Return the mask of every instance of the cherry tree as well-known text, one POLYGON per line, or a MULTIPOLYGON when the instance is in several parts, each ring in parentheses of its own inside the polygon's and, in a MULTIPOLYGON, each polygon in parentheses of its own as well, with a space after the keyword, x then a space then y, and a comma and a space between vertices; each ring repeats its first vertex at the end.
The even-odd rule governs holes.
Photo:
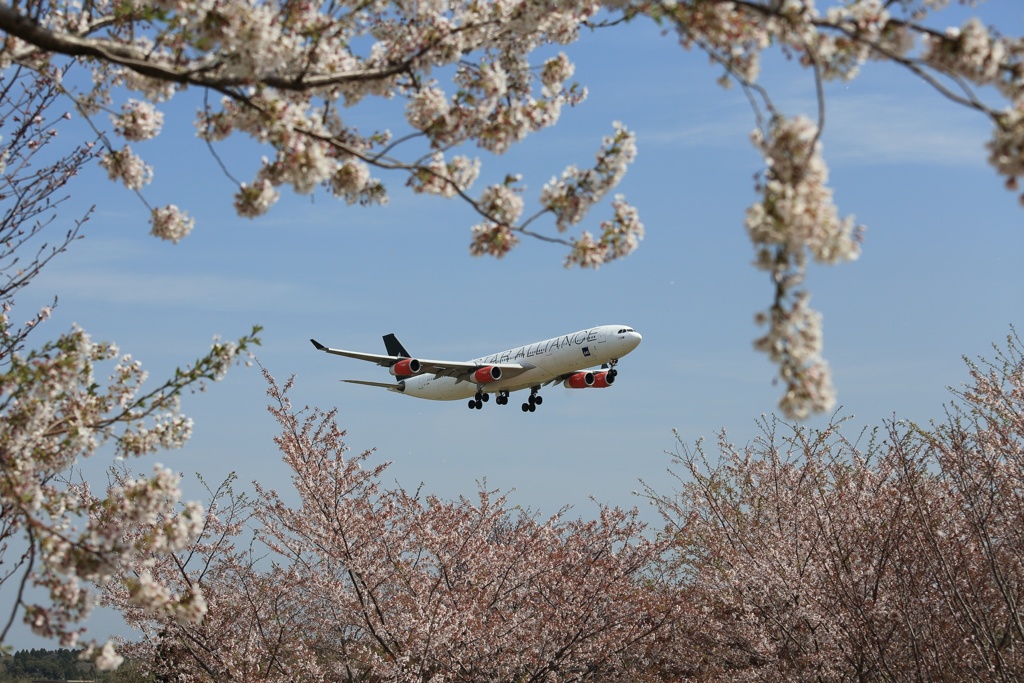
POLYGON ((671 566, 700 620, 675 623, 670 642, 679 667, 705 679, 756 680, 1019 680, 1024 673, 1020 603, 1024 584, 1024 511, 1021 494, 1024 477, 1024 357, 1020 340, 1012 334, 993 362, 969 363, 972 384, 957 393, 946 420, 928 428, 897 422, 863 436, 864 448, 844 438, 840 422, 818 431, 765 421, 763 438, 744 448, 735 447, 722 435, 717 463, 700 447, 679 449, 676 461, 685 472, 674 495, 648 491, 666 519, 666 535, 674 539, 671 566))
MULTIPOLYGON (((956 620, 957 632, 970 643, 976 670, 996 680, 1014 680, 1022 676, 1021 644, 1024 640, 1024 617, 1021 607, 1024 596, 1024 535, 1021 530, 1024 514, 1024 346, 1016 331, 1010 332, 1003 347, 994 346, 995 358, 967 362, 972 382, 954 392, 958 400, 950 407, 945 421, 922 434, 927 461, 937 464, 944 491, 952 492, 941 502, 953 505, 958 527, 956 535, 946 529, 924 528, 920 542, 927 547, 935 568, 929 577, 956 620)), ((913 505, 918 514, 928 514, 929 500, 914 498, 913 505)))
POLYGON ((193 545, 146 565, 139 573, 184 592, 199 587, 206 603, 206 618, 200 623, 138 610, 125 586, 112 584, 106 595, 146 637, 126 650, 180 680, 366 681, 591 680, 648 680, 653 669, 650 654, 657 633, 680 615, 680 606, 653 571, 664 543, 648 540, 635 511, 601 507, 595 520, 568 519, 565 511, 547 519, 511 507, 505 496, 481 487, 476 497, 449 501, 379 484, 387 464, 370 465, 371 453, 348 454, 333 411, 293 410, 284 388, 270 380, 271 412, 282 427, 276 442, 292 472, 298 505, 285 502, 294 496, 259 486, 251 503, 227 486, 213 493, 202 534, 193 545), (244 526, 249 525, 265 549, 245 545, 244 526))
MULTIPOLYGON (((209 353, 153 389, 142 389, 146 374, 139 363, 110 344, 94 342, 86 332, 77 328, 24 354, 12 353, 5 358, 0 380, 2 423, 0 441, 3 475, 0 479, 0 556, 6 561, 0 584, 10 584, 15 600, 0 635, 4 641, 19 611, 35 634, 59 639, 63 646, 75 646, 85 629, 80 625, 96 602, 88 584, 122 583, 144 609, 180 611, 194 619, 201 616, 201 603, 189 595, 168 602, 148 585, 122 573, 124 565, 177 550, 192 540, 202 508, 191 504, 180 512, 175 509, 180 497, 179 476, 158 464, 151 475, 122 482, 97 499, 74 474, 83 459, 109 447, 118 458, 134 458, 181 446, 191 434, 191 421, 180 413, 179 394, 208 380, 218 380, 239 355, 257 340, 251 335, 236 342, 216 342, 209 353), (126 541, 126 530, 159 516, 161 522, 150 534, 126 541), (106 381, 96 375, 105 366, 110 374, 106 381)), ((111 666, 117 662, 108 645, 97 664, 111 666)))
MULTIPOLYGON (((235 342, 216 341, 209 352, 156 387, 145 387, 146 375, 138 361, 76 327, 54 339, 31 345, 54 306, 43 307, 22 324, 14 323, 15 295, 77 239, 88 214, 55 235, 69 182, 96 153, 92 144, 84 143, 64 153, 52 150, 65 116, 56 115, 60 74, 12 65, 0 74, 0 127, 4 145, 0 159, 0 469, 0 582, 11 609, 0 621, 0 644, 5 642, 19 614, 37 635, 58 639, 62 646, 94 645, 93 640, 79 641, 96 595, 89 585, 123 581, 122 564, 176 550, 191 540, 202 509, 195 506, 175 512, 180 496, 177 476, 159 465, 152 474, 124 482, 101 499, 94 497, 76 473, 84 459, 102 451, 120 458, 133 458, 180 446, 191 434, 191 421, 180 413, 179 395, 217 379, 257 341, 256 331, 235 342), (126 530, 158 514, 164 525, 148 537, 125 540, 126 530)), ((197 603, 180 600, 160 606, 128 582, 143 609, 167 609, 198 617, 197 603)), ((119 660, 109 642, 95 655, 98 666, 110 668, 119 660)))

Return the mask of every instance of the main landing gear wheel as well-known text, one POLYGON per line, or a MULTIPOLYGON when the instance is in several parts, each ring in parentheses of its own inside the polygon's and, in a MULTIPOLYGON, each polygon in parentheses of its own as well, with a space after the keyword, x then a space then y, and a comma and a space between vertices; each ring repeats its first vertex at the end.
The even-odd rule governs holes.
POLYGON ((532 390, 527 402, 522 404, 522 412, 535 412, 537 406, 543 404, 543 398, 537 394, 537 389, 532 390))
POLYGON ((507 391, 500 391, 497 395, 495 400, 498 405, 507 405, 509 396, 507 391))
POLYGON ((474 398, 468 400, 468 408, 478 410, 482 408, 482 404, 489 401, 490 395, 478 390, 474 398))

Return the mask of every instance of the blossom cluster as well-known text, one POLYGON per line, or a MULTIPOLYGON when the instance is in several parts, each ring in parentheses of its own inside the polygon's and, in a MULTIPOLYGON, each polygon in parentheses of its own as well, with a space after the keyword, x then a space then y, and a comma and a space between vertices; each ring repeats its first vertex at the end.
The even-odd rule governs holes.
MULTIPOLYGON (((922 59, 930 65, 964 77, 978 84, 995 84, 1001 76, 1001 72, 1007 65, 1006 59, 1013 49, 1012 43, 991 33, 978 18, 971 18, 961 27, 948 28, 942 35, 925 35, 924 40, 925 47, 922 59)), ((1007 93, 1011 96, 1020 90, 1020 82, 1004 84, 1014 89, 1007 93)))
POLYGON ((115 132, 126 140, 138 142, 156 137, 159 133, 163 124, 164 116, 152 103, 135 100, 129 100, 123 107, 122 115, 111 117, 115 125, 115 132))
POLYGON ((512 184, 518 181, 519 177, 509 177, 505 183, 491 186, 486 189, 480 199, 479 204, 487 215, 504 224, 511 225, 517 222, 523 211, 524 203, 520 192, 513 188, 512 184))
POLYGON ((598 268, 603 264, 632 253, 638 246, 644 235, 644 226, 639 220, 637 209, 626 202, 622 195, 616 195, 612 203, 614 214, 612 220, 601 222, 602 233, 598 241, 587 231, 583 231, 580 238, 573 241, 573 249, 566 258, 565 267, 579 266, 585 268, 598 268))
POLYGON ((555 215, 558 231, 564 231, 582 220, 593 205, 599 201, 620 182, 630 164, 635 160, 636 154, 635 134, 619 122, 614 122, 614 134, 603 139, 594 167, 583 169, 572 166, 567 167, 560 178, 552 178, 543 188, 540 199, 542 206, 555 215))
POLYGON ((153 177, 153 169, 148 165, 126 145, 120 150, 110 150, 101 157, 100 164, 107 172, 111 180, 120 180, 129 189, 137 191, 142 189, 145 185, 151 182, 153 177))
POLYGON ((480 171, 480 160, 461 155, 446 159, 442 152, 434 152, 428 161, 409 177, 408 184, 416 193, 432 194, 448 198, 464 194, 476 180, 480 171))
POLYGON ((519 237, 511 228, 519 219, 523 211, 524 204, 520 189, 513 186, 520 180, 519 176, 509 176, 503 184, 493 185, 485 189, 478 203, 482 211, 489 219, 483 223, 475 226, 471 229, 473 238, 470 245, 470 253, 474 256, 488 255, 500 259, 519 243, 519 237))
POLYGON ((821 356, 821 316, 809 308, 807 293, 797 289, 803 282, 808 252, 815 261, 829 264, 858 258, 860 252, 859 235, 852 218, 840 219, 827 183, 829 173, 822 159, 818 128, 804 116, 790 119, 775 117, 766 137, 760 130, 754 132, 753 141, 764 157, 767 168, 758 186, 763 198, 748 209, 746 217, 747 232, 758 253, 754 264, 770 273, 775 286, 775 300, 769 311, 759 316, 759 322, 769 326, 768 333, 755 342, 755 348, 768 354, 771 361, 779 365, 780 376, 786 387, 779 406, 787 416, 799 418, 831 409, 835 399, 828 367, 821 356))
POLYGON ((378 179, 371 177, 369 167, 363 161, 352 159, 340 165, 328 181, 329 188, 334 196, 343 199, 349 204, 358 203, 362 205, 381 204, 386 203, 386 195, 383 184, 378 179))
POLYGON ((763 155, 767 168, 758 187, 764 197, 748 209, 745 222, 748 234, 758 252, 756 263, 759 268, 773 272, 780 280, 790 268, 803 266, 805 248, 818 263, 830 264, 858 258, 860 251, 858 234, 851 216, 840 220, 828 182, 828 170, 822 158, 819 130, 809 119, 800 116, 790 119, 775 117, 766 136, 760 129, 752 134, 753 143, 763 155), (776 255, 780 249, 789 259, 780 262, 776 255))
POLYGON ((789 418, 804 419, 814 412, 827 412, 834 407, 836 397, 829 368, 822 356, 822 333, 821 314, 808 306, 809 295, 802 290, 792 295, 792 303, 778 302, 765 313, 758 314, 757 322, 768 326, 768 332, 754 342, 754 348, 768 355, 770 361, 779 366, 779 376, 785 384, 785 390, 779 402, 780 410, 789 418))
POLYGON ((242 183, 235 195, 234 207, 239 216, 251 218, 265 214, 279 198, 280 194, 269 180, 265 178, 258 178, 252 184, 242 183))
POLYGON ((476 225, 472 229, 472 240, 469 248, 471 255, 476 256, 488 255, 499 259, 504 256, 519 243, 519 238, 506 224, 492 223, 488 222, 476 225))
MULTIPOLYGON (((961 27, 955 27, 926 36, 922 59, 932 67, 979 86, 993 86, 1009 100, 1009 105, 990 114, 995 125, 992 139, 988 142, 989 162, 1006 180, 1007 189, 1018 190, 1018 178, 1024 175, 1024 40, 1000 36, 973 17, 961 27)), ((971 100, 971 105, 982 106, 975 100, 971 100)), ((1024 192, 1019 197, 1024 204, 1024 192)))
POLYGON ((194 227, 194 219, 186 216, 176 205, 172 204, 154 209, 151 216, 151 234, 162 239, 176 243, 188 235, 194 227))

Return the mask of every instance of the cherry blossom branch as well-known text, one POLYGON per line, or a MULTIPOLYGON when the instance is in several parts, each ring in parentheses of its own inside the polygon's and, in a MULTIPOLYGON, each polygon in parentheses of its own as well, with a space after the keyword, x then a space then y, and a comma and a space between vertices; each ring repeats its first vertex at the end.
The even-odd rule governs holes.
MULTIPOLYGON (((0 3, 0 29, 42 50, 72 57, 91 57, 110 63, 126 67, 143 76, 184 85, 196 85, 227 93, 234 87, 252 85, 253 77, 210 76, 206 73, 216 69, 216 64, 205 64, 200 67, 188 69, 177 68, 151 59, 151 53, 120 42, 95 38, 88 38, 52 31, 18 12, 5 3, 0 3)), ((407 72, 418 55, 404 62, 378 69, 365 69, 334 76, 309 76, 301 72, 293 77, 285 77, 270 73, 258 75, 258 80, 269 87, 281 90, 305 91, 343 84, 382 80, 407 72)), ((23 60, 28 55, 19 55, 23 60)))

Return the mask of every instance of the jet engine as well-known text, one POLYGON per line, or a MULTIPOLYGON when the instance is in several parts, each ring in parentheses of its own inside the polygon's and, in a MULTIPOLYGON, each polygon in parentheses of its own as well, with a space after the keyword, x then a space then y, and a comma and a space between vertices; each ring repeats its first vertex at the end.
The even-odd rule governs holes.
POLYGON ((420 373, 422 367, 420 362, 414 358, 406 358, 396 362, 390 366, 389 370, 391 375, 396 376, 411 376, 420 373))
POLYGON ((613 384, 615 380, 615 375, 611 374, 607 371, 603 371, 596 373, 595 372, 593 388, 605 388, 613 384))
POLYGON ((491 366, 487 366, 475 370, 471 375, 470 380, 478 384, 484 384, 499 380, 501 379, 502 375, 501 369, 499 367, 491 366))
POLYGON ((579 389, 586 388, 594 385, 595 381, 595 376, 593 372, 587 371, 585 372, 577 372, 572 375, 563 382, 564 388, 579 389))

